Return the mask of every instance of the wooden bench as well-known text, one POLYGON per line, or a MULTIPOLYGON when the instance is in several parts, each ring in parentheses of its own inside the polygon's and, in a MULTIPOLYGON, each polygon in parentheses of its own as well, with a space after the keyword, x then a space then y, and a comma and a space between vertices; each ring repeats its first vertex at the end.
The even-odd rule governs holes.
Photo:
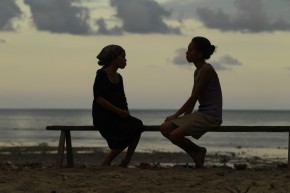
MULTIPOLYGON (((65 147, 66 145, 67 163, 67 167, 71 168, 74 167, 73 153, 72 148, 71 135, 71 131, 98 131, 92 126, 47 126, 45 130, 61 131, 60 136, 59 142, 57 159, 56 163, 56 167, 61 168, 63 164, 63 162, 65 147)), ((209 132, 288 132, 288 169, 290 169, 290 126, 220 126, 220 127, 210 130, 207 131, 209 132)), ((151 125, 153 126, 145 126, 145 131, 159 131, 159 126, 155 125, 151 125)))

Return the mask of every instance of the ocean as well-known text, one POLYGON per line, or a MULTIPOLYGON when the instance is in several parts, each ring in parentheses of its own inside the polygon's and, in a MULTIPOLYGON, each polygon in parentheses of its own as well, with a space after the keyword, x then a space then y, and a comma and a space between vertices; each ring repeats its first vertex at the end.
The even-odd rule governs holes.
MULTIPOLYGON (((57 146, 59 138, 60 132, 56 131, 46 131, 46 126, 51 125, 92 125, 91 109, 0 109, 0 147, 15 146, 47 145, 52 146, 57 146)), ((251 150, 253 154, 257 154, 257 150, 269 156, 287 156, 288 138, 288 133, 222 133, 209 132, 198 140, 191 139, 199 145, 205 146, 212 151, 237 150, 241 152, 243 150, 251 150)), ((273 125, 290 126, 290 110, 223 110, 223 121, 222 125, 273 125)), ((177 152, 181 150, 173 145, 158 132, 144 132, 136 151, 164 151, 177 152)), ((98 132, 82 132, 76 131, 71 133, 73 146, 94 147, 107 147, 106 141, 101 136, 98 132)), ((166 117, 172 114, 176 110, 143 110, 130 110, 131 115, 135 116, 143 121, 144 125, 160 125, 166 117)))

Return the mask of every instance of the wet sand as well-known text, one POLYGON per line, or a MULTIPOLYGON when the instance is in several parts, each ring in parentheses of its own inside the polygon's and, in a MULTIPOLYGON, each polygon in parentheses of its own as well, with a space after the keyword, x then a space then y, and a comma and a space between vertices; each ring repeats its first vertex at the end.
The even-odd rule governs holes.
POLYGON ((191 160, 185 153, 151 152, 136 152, 129 167, 127 168, 116 167, 124 155, 122 155, 114 162, 112 167, 103 168, 99 166, 106 154, 106 149, 85 147, 74 148, 74 156, 75 168, 69 168, 55 169, 55 164, 57 148, 42 144, 38 146, 28 147, 4 147, 0 148, 0 193, 26 192, 55 193, 84 193, 95 192, 118 193, 145 192, 163 193, 168 192, 204 192, 208 193, 221 192, 246 192, 247 188, 249 193, 254 192, 290 192, 290 173, 288 169, 285 158, 263 158, 256 156, 239 155, 234 152, 209 152, 206 157, 205 169, 195 169, 191 160))

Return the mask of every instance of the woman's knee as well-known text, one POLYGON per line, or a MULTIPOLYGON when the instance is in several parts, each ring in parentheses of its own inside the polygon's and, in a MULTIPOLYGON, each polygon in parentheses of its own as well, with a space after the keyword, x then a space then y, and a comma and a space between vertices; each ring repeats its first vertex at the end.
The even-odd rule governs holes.
POLYGON ((131 117, 131 119, 130 124, 132 128, 137 129, 139 130, 137 131, 143 132, 144 130, 144 125, 142 121, 142 120, 139 119, 134 117, 131 117))
POLYGON ((164 123, 160 126, 160 131, 163 136, 167 137, 168 136, 170 131, 167 123, 166 122, 164 123))

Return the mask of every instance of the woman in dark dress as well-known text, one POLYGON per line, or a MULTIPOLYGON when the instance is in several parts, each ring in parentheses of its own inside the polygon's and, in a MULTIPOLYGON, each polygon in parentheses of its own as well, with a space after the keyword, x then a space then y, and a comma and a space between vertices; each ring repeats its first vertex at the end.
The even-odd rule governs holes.
POLYGON ((93 89, 94 93, 93 109, 92 113, 94 126, 99 130, 101 134, 106 140, 111 151, 103 162, 101 166, 110 166, 111 162, 124 150, 128 147, 125 159, 121 162, 120 166, 125 167, 128 165, 137 146, 142 132, 143 132, 144 128, 142 121, 130 115, 123 85, 123 78, 117 71, 119 68, 124 69, 126 65, 126 56, 125 51, 120 45, 109 45, 104 47, 97 57, 99 60, 98 64, 103 67, 97 71, 93 89))

